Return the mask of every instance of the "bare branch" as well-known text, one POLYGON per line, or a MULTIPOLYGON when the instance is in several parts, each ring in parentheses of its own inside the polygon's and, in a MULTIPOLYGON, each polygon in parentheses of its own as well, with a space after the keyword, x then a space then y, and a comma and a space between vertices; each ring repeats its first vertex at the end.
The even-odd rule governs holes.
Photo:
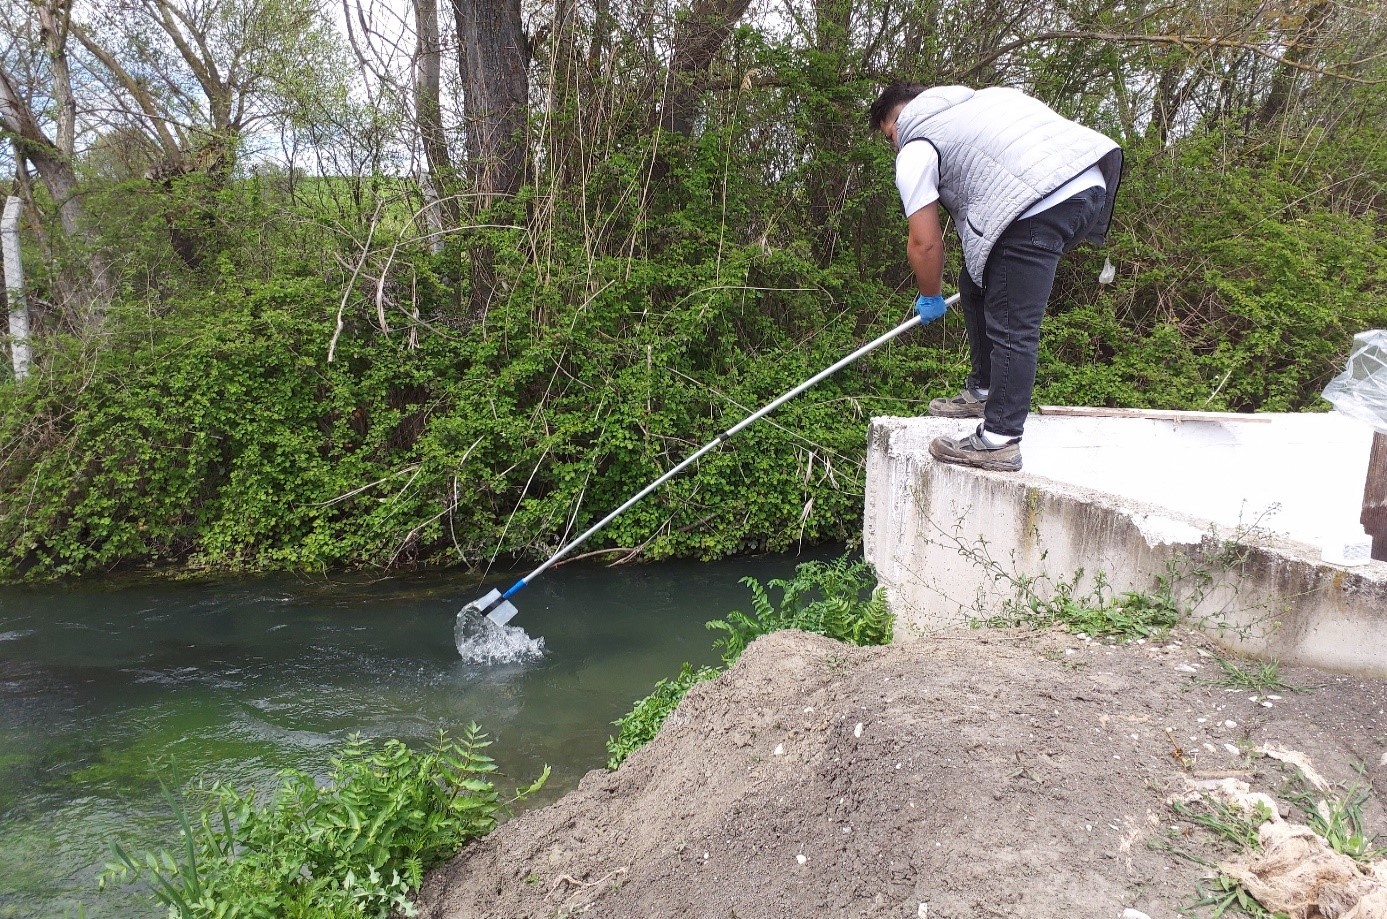
MULTIPOLYGON (((1077 30, 1053 30, 1034 34, 997 47, 966 69, 953 75, 957 80, 965 80, 1004 55, 1032 44, 1057 40, 1081 40, 1104 41, 1120 44, 1151 43, 1173 45, 1195 52, 1216 48, 1227 48, 1245 51, 1279 64, 1317 75, 1362 85, 1382 85, 1387 80, 1363 78, 1340 70, 1319 67, 1278 55, 1268 49, 1247 41, 1229 37, 1165 34, 1119 33, 1077 30)), ((1287 43, 1286 48, 1297 47, 1292 43, 1287 43)), ((1356 60, 1350 66, 1364 63, 1356 60)))

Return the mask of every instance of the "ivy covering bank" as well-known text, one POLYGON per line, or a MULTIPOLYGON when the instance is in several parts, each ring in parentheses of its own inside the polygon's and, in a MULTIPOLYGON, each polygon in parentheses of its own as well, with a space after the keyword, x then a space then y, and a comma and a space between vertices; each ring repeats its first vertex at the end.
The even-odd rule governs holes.
MULTIPOLYGON (((252 569, 483 563, 495 558, 541 559, 721 430, 906 316, 911 301, 889 151, 860 127, 860 110, 839 98, 832 109, 851 127, 834 167, 853 177, 825 245, 800 196, 816 165, 776 166, 756 143, 750 116, 733 116, 694 139, 662 138, 670 169, 645 202, 620 190, 637 187, 650 166, 638 145, 595 166, 587 182, 553 199, 531 186, 434 252, 413 233, 406 193, 390 183, 245 175, 214 194, 215 223, 201 232, 212 257, 191 270, 168 261, 166 227, 192 192, 175 183, 159 194, 94 177, 88 205, 125 244, 133 268, 97 331, 49 329, 29 380, 0 382, 0 579, 43 579, 149 565, 252 569), (468 307, 477 251, 487 251, 498 292, 481 315, 468 307)), ((1045 327, 1036 400, 1057 403, 1241 411, 1315 411, 1355 332, 1387 323, 1387 247, 1381 227, 1387 170, 1380 97, 1363 90, 1349 119, 1290 138, 1218 121, 1166 145, 1131 143, 1110 246, 1065 258, 1045 327), (1096 283, 1106 257, 1119 269, 1114 285, 1096 283)), ((853 537, 860 524, 865 433, 871 414, 921 414, 929 397, 954 391, 967 369, 961 321, 955 315, 875 353, 743 433, 607 527, 589 546, 703 558, 853 537)))

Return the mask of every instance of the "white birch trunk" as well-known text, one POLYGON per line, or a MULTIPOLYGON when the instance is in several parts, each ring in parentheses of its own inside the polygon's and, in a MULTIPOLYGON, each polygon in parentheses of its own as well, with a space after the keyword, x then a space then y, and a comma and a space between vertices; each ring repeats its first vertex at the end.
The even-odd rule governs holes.
POLYGON ((13 195, 7 197, 0 223, 0 246, 3 250, 4 279, 7 299, 9 306, 9 330, 13 370, 16 380, 24 380, 28 375, 31 358, 28 309, 25 298, 19 239, 19 222, 23 199, 13 195))
POLYGON ((431 253, 436 255, 442 252, 444 243, 443 234, 444 230, 443 209, 437 190, 429 171, 425 169, 419 173, 419 185, 425 203, 422 216, 425 224, 428 247, 431 253))

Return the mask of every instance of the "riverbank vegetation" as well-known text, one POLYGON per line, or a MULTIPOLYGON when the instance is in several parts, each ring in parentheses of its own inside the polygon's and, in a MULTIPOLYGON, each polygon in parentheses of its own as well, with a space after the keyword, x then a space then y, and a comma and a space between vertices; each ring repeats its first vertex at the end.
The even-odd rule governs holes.
MULTIPOLYGON (((0 51, 0 117, 12 193, 23 205, 24 279, 28 337, 6 339, 6 357, 33 352, 21 380, 0 380, 0 578, 52 578, 144 564, 243 569, 486 563, 498 558, 541 558, 734 421, 906 316, 911 297, 889 149, 866 131, 865 108, 885 79, 1017 85, 1122 142, 1128 162, 1108 251, 1084 250, 1064 260, 1047 323, 1037 397, 1042 402, 1226 410, 1314 410, 1357 330, 1387 324, 1383 209, 1387 196, 1385 12, 1318 0, 1255 7, 1232 0, 1194 6, 1046 0, 1008 9, 969 0, 892 7, 868 0, 793 0, 781 15, 739 0, 574 0, 523 6, 514 0, 418 1, 406 12, 360 0, 344 20, 307 0, 154 0, 138 6, 35 0, 0 13, 14 41, 0 51), (1106 257, 1117 269, 1114 284, 1097 283, 1106 257)), ((880 351, 746 432, 609 526, 591 545, 626 557, 716 556, 852 537, 860 519, 865 424, 872 413, 910 414, 959 385, 965 369, 962 325, 953 317, 880 351)))
POLYGON ((503 811, 541 788, 549 772, 504 801, 493 784, 495 764, 484 752, 490 743, 474 724, 460 739, 441 736, 429 750, 412 750, 394 739, 375 749, 355 735, 334 759, 324 780, 298 770, 287 770, 268 796, 219 784, 169 797, 179 821, 180 839, 171 849, 131 854, 117 842, 114 861, 101 876, 101 885, 143 883, 171 917, 287 916, 328 919, 378 919, 415 913, 409 896, 418 889, 425 872, 453 856, 466 842, 490 833, 503 811))
POLYGON ((608 740, 608 769, 616 769, 631 753, 653 740, 677 705, 694 685, 714 678, 735 663, 747 646, 759 636, 786 629, 796 629, 860 646, 890 644, 895 619, 887 607, 884 593, 868 563, 844 556, 833 562, 811 561, 798 566, 792 579, 772 579, 765 585, 750 577, 742 579, 752 594, 751 614, 733 610, 726 617, 706 623, 709 629, 719 636, 713 646, 721 651, 722 665, 696 668, 686 662, 677 677, 658 681, 652 692, 635 703, 631 711, 614 722, 619 732, 608 740), (774 599, 769 591, 779 591, 779 600, 774 599))

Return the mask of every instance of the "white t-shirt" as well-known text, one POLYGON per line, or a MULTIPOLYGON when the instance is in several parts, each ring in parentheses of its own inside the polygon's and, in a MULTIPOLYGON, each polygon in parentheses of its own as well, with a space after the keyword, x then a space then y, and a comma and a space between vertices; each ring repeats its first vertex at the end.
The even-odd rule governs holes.
MULTIPOLYGON (((938 154, 932 144, 921 141, 906 144, 898 153, 896 160, 896 182, 906 217, 938 200, 939 162, 938 154)), ((1106 187, 1106 182, 1100 168, 1095 164, 1042 199, 1022 214, 1019 219, 1031 217, 1059 204, 1079 193, 1093 187, 1106 187)))

